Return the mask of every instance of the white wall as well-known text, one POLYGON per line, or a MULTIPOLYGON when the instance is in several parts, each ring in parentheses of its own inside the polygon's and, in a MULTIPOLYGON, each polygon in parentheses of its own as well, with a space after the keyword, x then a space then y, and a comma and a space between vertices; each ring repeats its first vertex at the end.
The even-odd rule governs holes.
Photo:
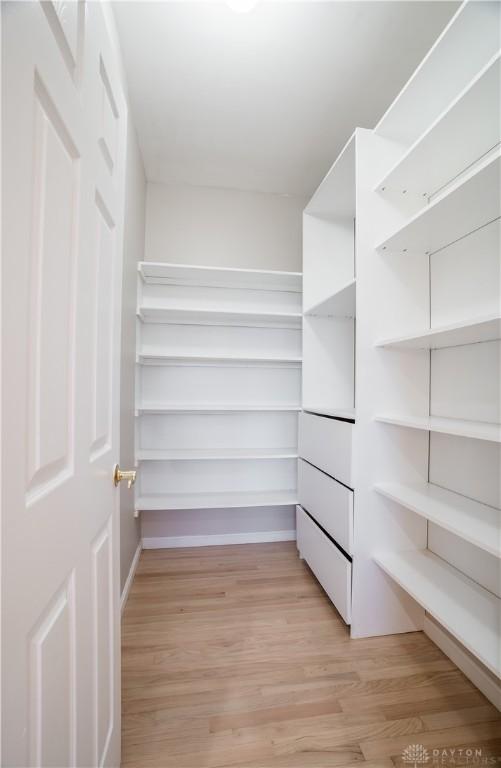
MULTIPOLYGON (((164 261, 240 268, 302 271, 302 211, 307 201, 301 197, 272 195, 223 189, 148 183, 147 188, 145 259, 149 261, 164 261)), ((204 535, 204 536, 276 531, 295 531, 295 515, 293 507, 281 508, 177 511, 142 513, 142 538, 156 538, 204 535)))
MULTIPOLYGON (((138 146, 135 130, 129 114, 127 146, 126 181, 122 298, 121 382, 120 464, 124 469, 134 468, 134 429, 136 317, 137 262, 143 259, 145 230, 146 182, 142 158, 138 146)), ((121 590, 123 590, 140 537, 140 525, 138 520, 134 518, 134 493, 122 483, 120 490, 120 500, 121 516, 120 524, 121 578, 121 590)))
POLYGON ((301 231, 302 222, 301 215, 306 201, 304 197, 274 195, 204 187, 169 185, 148 183, 145 258, 150 261, 164 261, 226 267, 300 271, 302 262, 301 231))

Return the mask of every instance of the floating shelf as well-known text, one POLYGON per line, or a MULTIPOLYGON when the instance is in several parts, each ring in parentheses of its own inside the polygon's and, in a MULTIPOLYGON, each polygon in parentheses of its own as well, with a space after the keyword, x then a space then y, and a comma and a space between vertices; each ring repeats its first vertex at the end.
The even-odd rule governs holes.
POLYGON ((439 190, 501 141, 498 113, 493 104, 499 103, 501 89, 500 78, 500 55, 498 52, 461 93, 419 138, 376 186, 375 191, 386 192, 393 190, 403 193, 429 196, 439 190))
POLYGON ((163 284, 193 286, 220 287, 227 288, 265 290, 293 292, 301 293, 302 289, 302 273, 264 270, 256 270, 210 267, 153 262, 141 262, 138 266, 139 273, 143 281, 148 284, 163 284))
POLYGON ((401 483, 378 483, 373 488, 379 493, 487 552, 501 559, 501 511, 430 483, 405 484, 401 483))
POLYGON ((316 216, 333 216, 337 218, 354 218, 355 214, 355 153, 356 135, 354 132, 313 195, 303 213, 316 216))
POLYGON ((301 329, 302 317, 301 313, 261 312, 256 311, 226 310, 198 307, 191 308, 142 306, 138 310, 137 314, 142 322, 151 323, 166 323, 196 325, 221 325, 282 328, 290 328, 301 329))
POLYGON ((440 197, 424 208, 391 236, 377 246, 378 250, 395 253, 422 254, 430 254, 458 240, 477 229, 500 217, 500 197, 499 180, 501 169, 501 150, 498 148, 465 174, 440 197))
POLYGON ((485 318, 474 319, 429 330, 419 335, 413 335, 381 340, 377 342, 376 347, 389 347, 423 349, 436 349, 496 340, 501 338, 501 319, 498 315, 485 318))
POLYGON ((501 601, 491 593, 427 550, 386 553, 375 556, 376 563, 448 631, 490 670, 499 677, 501 673, 501 651, 500 638, 501 616, 501 601))
POLYGON ((304 315, 309 316, 350 318, 356 316, 356 280, 354 279, 333 294, 320 302, 304 311, 304 315))
POLYGON ((295 404, 279 404, 267 403, 263 404, 245 403, 224 403, 220 404, 210 403, 156 403, 151 404, 143 404, 136 409, 137 415, 160 414, 191 413, 198 413, 202 414, 219 413, 258 412, 299 412, 302 406, 295 404))
POLYGON ((302 410, 309 413, 331 417, 344 420, 355 421, 356 416, 356 412, 354 408, 350 408, 338 409, 330 407, 318 405, 303 405, 302 410))
POLYGON ((140 511, 155 510, 228 508, 274 506, 287 506, 297 504, 297 490, 278 490, 276 491, 246 492, 232 493, 228 492, 216 493, 170 494, 151 494, 140 496, 136 501, 136 509, 140 511))
POLYGON ((296 356, 285 356, 281 357, 263 356, 247 356, 226 354, 218 355, 188 354, 169 354, 142 352, 138 354, 137 361, 140 365, 207 365, 252 366, 259 365, 277 367, 301 367, 301 358, 296 356))
POLYGON ((254 448, 240 449, 178 449, 138 450, 136 457, 138 461, 147 461, 224 460, 265 460, 294 459, 298 458, 298 453, 297 448, 293 447, 287 448, 278 448, 258 449, 254 448))
POLYGON ((409 428, 458 436, 489 441, 499 443, 501 442, 501 425, 490 423, 432 416, 428 417, 399 416, 389 415, 377 415, 374 419, 378 422, 409 428))

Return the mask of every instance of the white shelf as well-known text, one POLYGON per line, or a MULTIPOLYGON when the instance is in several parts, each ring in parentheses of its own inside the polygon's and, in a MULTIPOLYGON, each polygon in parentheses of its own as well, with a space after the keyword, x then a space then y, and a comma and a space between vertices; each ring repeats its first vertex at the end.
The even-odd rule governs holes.
POLYGON ((498 148, 455 182, 445 193, 423 209, 387 239, 376 247, 380 250, 394 253, 423 254, 430 254, 458 240, 477 229, 500 217, 500 197, 499 180, 501 169, 501 150, 498 148))
POLYGON ((345 420, 355 421, 356 416, 356 412, 354 408, 335 408, 319 405, 303 405, 302 410, 309 413, 345 420))
POLYGON ((296 447, 290 447, 286 448, 278 448, 258 449, 254 448, 240 449, 176 449, 150 450, 144 449, 137 452, 136 459, 139 461, 174 461, 225 460, 267 460, 294 459, 298 458, 298 452, 296 447))
POLYGON ((211 267, 154 262, 141 262, 138 266, 139 273, 144 282, 148 284, 161 284, 231 288, 294 292, 298 293, 302 292, 302 273, 292 272, 211 267))
POLYGON ((244 403, 223 403, 219 404, 209 403, 153 403, 140 405, 137 409, 137 415, 160 414, 191 413, 209 414, 210 413, 217 413, 262 412, 300 412, 301 406, 296 404, 264 403, 266 404, 244 403))
POLYGON ((396 553, 386 553, 378 555, 374 558, 376 562, 389 576, 409 594, 469 651, 497 676, 501 676, 501 601, 491 593, 427 550, 419 550, 396 553))
POLYGON ((328 216, 350 218, 355 218, 355 155, 356 135, 354 132, 313 195, 303 213, 316 216, 328 216))
POLYGON ((300 329, 302 322, 302 313, 260 312, 252 310, 246 311, 225 309, 225 310, 202 307, 185 308, 162 306, 140 306, 137 313, 141 321, 148 323, 163 323, 205 325, 217 325, 282 328, 291 328, 300 329))
POLYGON ((304 311, 304 315, 308 316, 352 318, 356 316, 356 280, 353 279, 333 294, 320 302, 304 311))
POLYGON ((149 352, 143 351, 138 354, 137 362, 142 365, 224 365, 251 366, 258 365, 299 367, 301 364, 301 358, 296 356, 284 357, 275 356, 250 356, 226 354, 219 355, 193 354, 188 353, 182 354, 166 354, 149 352))
POLYGON ((498 110, 494 105, 500 101, 500 56, 498 52, 460 94, 416 141, 376 186, 376 190, 383 192, 394 190, 404 194, 432 195, 497 144, 501 140, 498 110))
POLYGON ((432 416, 430 417, 421 417, 390 415, 376 415, 375 420, 379 422, 398 426, 464 437, 489 441, 499 443, 501 442, 501 425, 497 424, 432 416))
POLYGON ((487 552, 501 559, 501 511, 430 483, 407 484, 390 482, 375 484, 374 489, 379 493, 487 552))
POLYGON ((297 504, 297 492, 293 490, 278 490, 276 491, 246 492, 232 493, 227 492, 217 493, 169 494, 150 494, 138 497, 135 506, 138 511, 180 509, 202 509, 277 506, 287 506, 297 504))
POLYGON ((437 349, 481 342, 493 341, 501 338, 501 318, 497 316, 491 316, 484 318, 474 319, 428 330, 421 334, 405 336, 377 341, 376 347, 389 347, 423 349, 437 349))

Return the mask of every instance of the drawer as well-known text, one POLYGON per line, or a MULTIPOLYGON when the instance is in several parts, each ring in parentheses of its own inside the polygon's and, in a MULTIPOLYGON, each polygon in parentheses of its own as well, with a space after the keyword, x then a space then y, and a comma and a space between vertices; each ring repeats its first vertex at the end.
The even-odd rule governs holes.
POLYGON ((302 412, 299 421, 299 456, 308 461, 351 488, 353 488, 352 467, 353 423, 302 412))
POLYGON ((337 548, 313 521, 308 516, 301 507, 297 505, 296 509, 297 529, 297 544, 300 556, 306 561, 325 591, 346 623, 351 624, 351 588, 352 564, 337 548))
POLYGON ((353 492, 324 473, 303 460, 298 461, 298 499, 300 504, 329 534, 347 553, 352 554, 353 544, 353 492))

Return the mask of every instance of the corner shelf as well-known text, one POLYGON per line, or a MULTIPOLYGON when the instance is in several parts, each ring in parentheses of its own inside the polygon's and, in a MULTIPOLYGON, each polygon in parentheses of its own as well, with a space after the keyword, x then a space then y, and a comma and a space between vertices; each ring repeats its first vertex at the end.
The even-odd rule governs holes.
POLYGON ((353 279, 333 294, 327 298, 309 308, 304 310, 304 315, 308 316, 352 318, 356 316, 356 279, 353 279))
POLYGON ((182 509, 206 509, 229 508, 275 506, 287 506, 297 504, 297 491, 287 490, 229 493, 230 492, 214 493, 174 494, 149 494, 138 497, 136 501, 136 509, 140 511, 153 511, 182 509))
POLYGON ((296 447, 283 448, 257 449, 253 448, 243 449, 207 449, 138 449, 136 456, 137 461, 188 461, 211 460, 267 460, 296 459, 299 455, 296 447))
POLYGON ((391 425, 470 438, 483 440, 492 442, 501 443, 501 425, 499 424, 432 416, 428 417, 385 415, 376 415, 375 421, 391 425))
POLYGON ((456 241, 498 218, 500 214, 499 176, 501 171, 501 149, 498 148, 458 179, 445 193, 419 212, 393 234, 377 246, 377 250, 395 253, 424 254, 428 255, 456 241))
POLYGON ((437 556, 426 550, 385 553, 374 556, 375 562, 400 586, 494 674, 501 678, 501 651, 499 641, 501 622, 501 600, 437 556))
POLYGON ((264 404, 250 403, 223 403, 219 404, 215 403, 153 403, 138 406, 136 410, 137 415, 144 415, 194 413, 204 414, 223 413, 256 412, 299 412, 302 406, 295 404, 268 403, 264 404))
POLYGON ((301 358, 296 356, 251 356, 226 354, 216 355, 193 354, 189 353, 181 354, 170 354, 149 352, 143 351, 138 354, 137 359, 137 363, 141 365, 228 365, 245 366, 266 365, 274 367, 301 367, 301 358))
POLYGON ((501 316, 490 316, 483 318, 473 319, 429 330, 417 335, 412 335, 380 340, 375 346, 384 348, 436 349, 497 340, 501 338, 501 316))
POLYGON ((267 290, 302 293, 302 273, 265 270, 239 269, 219 267, 209 267, 158 262, 141 262, 138 266, 138 271, 144 283, 149 284, 196 286, 258 290, 267 290))
POLYGON ((397 503, 496 557, 501 559, 501 511, 430 483, 422 483, 410 484, 390 482, 374 484, 374 491, 397 503))
POLYGON ((381 180, 375 187, 375 191, 384 192, 394 190, 403 194, 412 193, 428 197, 444 186, 498 143, 501 139, 499 132, 499 119, 492 107, 499 97, 500 87, 500 56, 498 52, 480 72, 475 76, 461 93, 414 143, 405 154, 381 180))

